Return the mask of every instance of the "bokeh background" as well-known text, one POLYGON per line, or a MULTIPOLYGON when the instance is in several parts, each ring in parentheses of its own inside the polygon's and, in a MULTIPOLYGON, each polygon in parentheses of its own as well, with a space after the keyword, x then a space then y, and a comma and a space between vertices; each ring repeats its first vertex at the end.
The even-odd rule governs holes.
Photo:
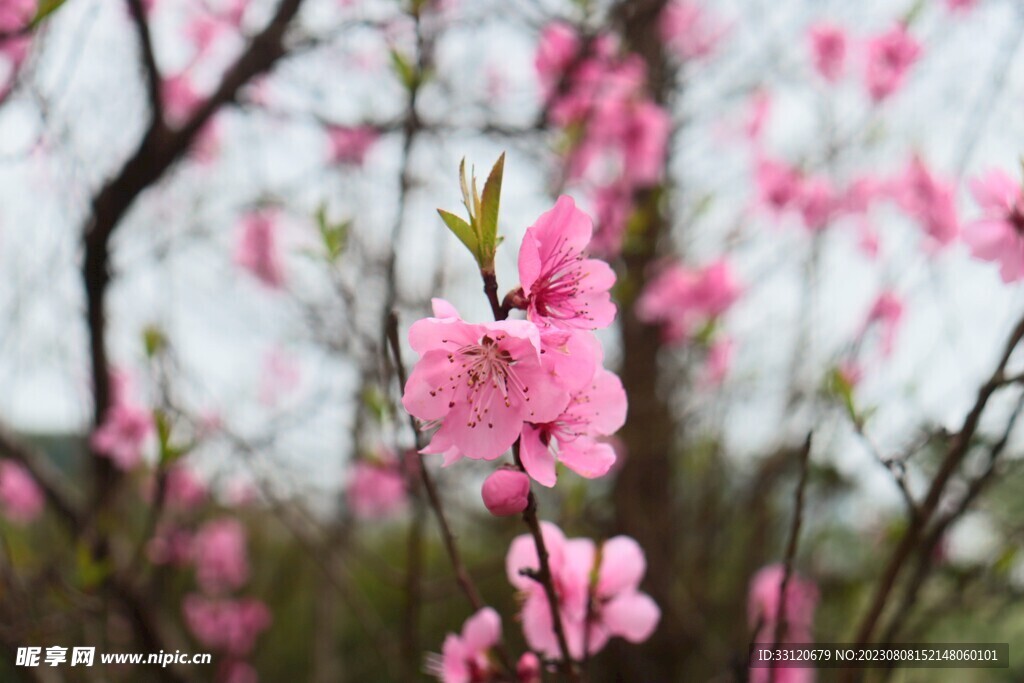
MULTIPOLYGON (((482 176, 506 153, 497 271, 502 294, 517 285, 516 251, 526 229, 565 192, 595 218, 598 233, 622 241, 602 254, 618 273, 619 322, 598 334, 628 393, 631 415, 615 441, 620 463, 608 477, 590 481, 566 472, 555 489, 539 491, 540 514, 575 536, 633 535, 648 555, 644 587, 663 609, 659 630, 643 645, 614 642, 588 666, 594 681, 742 681, 755 625, 748 618, 748 585, 759 568, 783 561, 794 514, 803 522, 792 570, 816 586, 815 640, 853 642, 895 550, 908 535, 951 449, 965 444, 887 601, 871 640, 1024 643, 1020 439, 1013 432, 1022 390, 1011 381, 988 400, 975 427, 964 423, 1024 307, 1019 285, 1002 281, 994 264, 974 259, 962 240, 929 237, 928 215, 897 198, 915 162, 950 190, 954 222, 964 230, 981 214, 968 180, 993 167, 1019 180, 1024 136, 1024 7, 1016 0, 890 2, 633 0, 249 0, 76 0, 32 6, 21 22, 17 0, 0 0, 0 48, 19 40, 25 50, 0 56, 0 298, 0 458, 29 462, 74 508, 62 511, 52 497, 34 521, 0 520, 0 680, 246 680, 232 666, 263 681, 425 681, 424 658, 470 615, 421 493, 408 489, 388 512, 359 510, 357 464, 402 459, 414 442, 384 338, 392 308, 404 333, 438 295, 452 301, 469 321, 491 317, 474 261, 437 217, 436 208, 460 209, 458 167, 462 158, 482 176), (574 32, 585 50, 606 39, 615 55, 643 65, 639 92, 662 111, 671 129, 657 180, 628 190, 616 217, 600 192, 629 170, 614 158, 580 174, 571 168, 587 122, 560 122, 537 66, 539 46, 554 23, 574 32), (184 615, 183 603, 198 589, 190 561, 174 563, 167 532, 191 533, 223 518, 243 524, 250 572, 237 598, 262 601, 271 617, 245 655, 217 653, 213 667, 37 671, 13 666, 17 646, 94 644, 108 651, 211 650, 184 615), (737 301, 679 340, 638 316, 636 302, 656 273, 672 262, 695 268, 727 261, 739 286, 737 301), (115 395, 104 376, 129 377, 127 392, 162 424, 145 442, 142 463, 122 473, 88 443, 115 395), (764 162, 781 162, 829 188, 824 225, 765 201, 764 162), (872 97, 866 83, 871 40, 902 25, 920 48, 901 85, 884 98, 872 97), (832 82, 816 70, 810 32, 828 23, 848 36, 841 74, 832 82), (246 226, 256 215, 272 222, 276 277, 245 266, 246 226), (93 238, 105 218, 104 191, 120 177, 134 186, 100 249, 93 238), (153 499, 171 468, 184 469, 198 492, 178 508, 153 499), (182 142, 170 160, 148 149, 156 94, 164 139, 182 142), (102 298, 105 359, 96 364, 96 293, 102 298), (874 305, 882 293, 898 300, 899 314, 879 315, 874 305), (858 179, 882 186, 857 206, 858 179), (815 438, 806 466, 800 452, 809 431, 815 438), (805 473, 805 500, 797 512, 795 490, 805 473), (666 41, 665 14, 682 11, 666 41)), ((515 595, 505 576, 504 554, 523 524, 486 513, 478 490, 494 464, 470 461, 442 470, 437 456, 412 456, 435 474, 466 562, 487 602, 499 610, 514 653, 522 650, 515 595)), ((868 681, 1015 681, 1024 675, 1018 654, 1009 670, 871 671, 868 681)))

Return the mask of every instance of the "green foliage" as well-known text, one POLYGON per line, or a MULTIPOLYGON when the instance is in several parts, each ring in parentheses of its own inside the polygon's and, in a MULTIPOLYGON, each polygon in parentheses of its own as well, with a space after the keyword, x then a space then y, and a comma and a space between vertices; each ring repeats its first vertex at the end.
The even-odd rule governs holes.
POLYGON ((41 24, 49 16, 65 4, 66 0, 39 0, 35 17, 32 19, 31 27, 34 28, 41 24))
POLYGON ((500 208, 500 198, 504 167, 505 156, 503 152, 492 168, 484 185, 483 192, 479 191, 475 174, 468 178, 466 173, 465 158, 460 164, 460 184, 464 205, 467 210, 469 221, 443 209, 438 209, 438 213, 447 227, 467 248, 476 260, 481 272, 494 274, 494 260, 497 248, 502 241, 498 234, 498 223, 500 208))
POLYGON ((333 221, 328 218, 326 205, 321 204, 315 216, 325 253, 329 262, 335 263, 346 250, 351 227, 351 220, 333 221))

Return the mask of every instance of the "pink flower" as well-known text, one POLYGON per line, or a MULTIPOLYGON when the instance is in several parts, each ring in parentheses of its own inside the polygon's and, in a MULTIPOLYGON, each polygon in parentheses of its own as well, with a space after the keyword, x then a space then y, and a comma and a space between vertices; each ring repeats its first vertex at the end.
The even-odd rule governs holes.
POLYGON ((169 122, 173 125, 180 125, 185 122, 202 103, 203 99, 194 86, 190 77, 187 73, 183 72, 165 78, 162 87, 162 96, 165 113, 169 122))
POLYGON ((901 177, 893 183, 893 191, 896 201, 903 210, 918 220, 934 245, 939 247, 947 245, 955 239, 960 231, 955 200, 955 187, 953 183, 938 176, 931 171, 920 156, 914 156, 901 177))
POLYGON ((831 184, 826 179, 817 177, 803 179, 799 187, 798 203, 801 217, 806 228, 814 232, 819 231, 827 227, 837 208, 838 202, 831 184))
POLYGON ((617 313, 609 292, 616 278, 608 264, 600 260, 584 258, 584 252, 592 238, 593 226, 590 218, 576 207, 571 197, 561 196, 554 208, 542 215, 532 227, 527 230, 520 249, 518 262, 521 285, 527 301, 527 317, 539 325, 566 328, 595 329, 609 326, 617 313))
POLYGON ((643 101, 632 107, 629 111, 621 142, 623 150, 623 175, 625 180, 636 187, 652 186, 660 182, 664 173, 665 156, 671 129, 671 118, 664 108, 649 101, 643 101))
POLYGON ((29 25, 36 13, 37 0, 4 0, 0 5, 0 33, 11 33, 19 31, 29 25))
POLYGON ((501 640, 501 620, 497 612, 488 606, 480 610, 465 622, 461 635, 447 634, 443 647, 443 654, 439 657, 435 655, 428 660, 428 672, 444 683, 481 683, 490 680, 496 672, 492 665, 488 652, 501 640))
POLYGON ((148 437, 154 430, 152 415, 149 410, 133 403, 124 397, 118 397, 115 390, 115 403, 107 410, 103 423, 94 431, 90 440, 91 447, 96 453, 110 458, 116 466, 123 470, 133 469, 141 461, 143 447, 148 437))
MULTIPOLYGON (((624 424, 627 410, 627 399, 619 377, 601 367, 600 348, 590 337, 578 333, 564 341, 564 353, 580 360, 581 365, 590 356, 589 373, 582 368, 571 373, 570 400, 565 409, 553 420, 542 423, 531 420, 523 429, 520 456, 526 472, 540 484, 550 487, 556 483, 556 459, 583 477, 594 478, 605 475, 616 461, 615 449, 599 438, 613 435, 624 424), (589 351, 580 346, 591 346, 589 351), (589 374, 591 379, 582 381, 589 374)), ((547 354, 554 356, 560 352, 548 347, 547 354)))
POLYGON ((247 582, 249 577, 245 530, 241 523, 234 519, 222 518, 205 523, 196 534, 193 547, 197 581, 204 592, 211 594, 219 594, 239 588, 247 582))
POLYGON ((895 339, 904 311, 902 300, 894 292, 884 291, 878 295, 869 312, 864 324, 864 331, 873 324, 879 324, 882 329, 882 355, 887 356, 891 355, 895 343, 895 339))
POLYGON ((952 12, 966 13, 975 8, 979 4, 979 0, 946 0, 946 7, 952 12))
POLYGON ((747 110, 741 133, 750 141, 758 142, 762 137, 769 120, 772 108, 772 97, 770 92, 763 88, 758 88, 750 96, 747 103, 747 110))
POLYGON ((1019 183, 1000 170, 992 170, 970 181, 970 189, 975 201, 983 212, 983 216, 965 227, 964 238, 975 258, 998 262, 1002 280, 1008 283, 1024 278, 1024 194, 1019 183))
POLYGON ((522 655, 517 663, 516 672, 518 683, 542 683, 541 664, 540 660, 533 652, 527 652, 522 655))
POLYGON ((385 518, 403 509, 408 499, 405 478, 393 455, 389 455, 376 462, 360 460, 353 464, 352 471, 346 490, 349 507, 358 518, 370 520, 385 518))
POLYGON ((302 368, 286 349, 279 346, 273 346, 264 354, 258 392, 259 399, 264 405, 273 406, 280 400, 298 389, 302 382, 302 368))
MULTIPOLYGON (((205 485, 188 466, 179 461, 166 470, 164 485, 164 505, 169 508, 181 510, 191 510, 201 505, 206 501, 207 490, 205 485)), ((155 476, 145 480, 142 489, 142 493, 147 502, 155 501, 157 480, 155 476)))
POLYGON ((224 662, 221 666, 219 675, 217 679, 223 683, 258 683, 259 679, 258 674, 253 666, 243 661, 236 660, 224 662))
POLYGON ((729 371, 735 351, 736 342, 731 337, 723 337, 714 341, 709 348, 705 359, 702 382, 707 387, 716 386, 722 383, 729 371))
POLYGON ((0 465, 0 512, 9 520, 17 524, 27 524, 36 519, 43 511, 45 504, 45 499, 43 493, 27 469, 19 463, 9 460, 1 460, 0 465))
MULTIPOLYGON (((757 635, 773 638, 778 613, 780 590, 785 568, 779 563, 763 567, 752 579, 748 599, 748 619, 752 628, 760 625, 757 635)), ((815 610, 818 599, 818 591, 814 583, 792 572, 787 585, 784 613, 787 629, 786 642, 810 642, 815 610)), ((756 637, 754 642, 767 642, 756 637)))
POLYGON ((593 203, 596 222, 595 230, 589 248, 592 253, 606 259, 610 259, 618 255, 622 248, 628 220, 633 207, 633 189, 626 183, 617 182, 599 187, 593 193, 593 203))
MULTIPOLYGON (((540 522, 558 600, 558 606, 571 658, 583 658, 585 643, 589 655, 599 652, 611 637, 621 637, 633 643, 643 642, 653 633, 660 619, 660 610, 651 598, 637 589, 646 569, 645 557, 636 540, 620 535, 602 543, 599 553, 593 541, 585 538, 567 539, 558 527, 548 522, 540 522)), ((561 655, 553 628, 550 608, 543 587, 535 580, 521 573, 525 570, 538 570, 539 564, 533 538, 529 534, 515 538, 506 557, 507 574, 511 583, 526 595, 522 611, 523 630, 530 648, 547 657, 560 659, 561 655)))
POLYGON ((379 133, 373 126, 328 126, 326 130, 329 141, 331 163, 338 164, 349 164, 360 166, 364 163, 366 156, 379 138, 379 133))
POLYGON ((277 244, 277 233, 280 227, 278 212, 267 210, 246 213, 241 219, 235 253, 235 262, 250 273, 266 286, 273 289, 281 289, 285 283, 285 275, 284 268, 277 244))
POLYGON ((146 547, 147 556, 153 564, 162 565, 169 564, 182 567, 191 563, 193 555, 192 550, 193 535, 188 531, 171 524, 163 524, 158 527, 146 547))
POLYGON ((867 89, 874 102, 881 102, 899 90, 903 85, 909 70, 920 56, 921 46, 909 33, 904 25, 898 24, 887 31, 870 38, 867 43, 867 62, 865 78, 867 89))
POLYGON ((244 656, 251 652, 259 635, 270 626, 271 620, 270 612, 263 602, 250 598, 236 600, 218 599, 209 599, 191 593, 184 598, 183 611, 186 623, 201 645, 236 656, 244 656))
POLYGON ((547 25, 542 31, 535 58, 534 65, 546 99, 550 98, 556 89, 560 81, 575 59, 579 49, 579 39, 574 29, 565 23, 555 22, 547 25))
POLYGON ((186 25, 184 31, 185 35, 194 46, 200 55, 206 53, 223 33, 225 29, 224 25, 216 18, 207 14, 201 14, 190 19, 186 25))
POLYGON ((758 199, 761 205, 765 207, 776 216, 796 205, 801 197, 802 176, 798 170, 782 162, 766 158, 762 158, 757 162, 755 170, 755 181, 758 199))
POLYGON ((703 6, 692 0, 674 0, 665 6, 659 19, 659 34, 666 46, 684 60, 695 60, 709 56, 714 50, 727 32, 727 28, 711 16, 703 6))
MULTIPOLYGON (((754 643, 774 643, 782 581, 784 572, 783 565, 775 564, 763 568, 752 578, 748 599, 748 617, 751 628, 756 629, 754 643)), ((812 632, 814 613, 818 599, 818 593, 816 585, 792 572, 787 585, 784 606, 785 630, 783 643, 813 643, 812 632)), ((778 683, 811 683, 815 680, 814 669, 787 667, 780 667, 775 670, 774 680, 778 683)), ((767 683, 772 677, 770 667, 750 667, 750 683, 767 683)))
POLYGON ((739 297, 740 289, 727 262, 720 260, 698 269, 691 269, 678 264, 672 264, 650 281, 638 300, 636 311, 639 319, 648 323, 662 325, 666 341, 679 342, 698 332, 700 325, 710 323, 726 312, 739 297))
POLYGON ((840 79, 844 69, 848 39, 845 31, 842 27, 828 23, 819 23, 811 27, 808 32, 815 70, 827 81, 833 83, 840 79))
POLYGON ((526 509, 530 490, 530 481, 526 474, 516 470, 501 468, 490 474, 483 484, 481 494, 486 507, 494 516, 507 516, 519 513, 526 509))
POLYGON ((440 299, 433 299, 435 317, 418 320, 409 331, 410 345, 421 355, 407 382, 402 400, 405 409, 417 418, 440 426, 423 453, 444 453, 453 460, 463 455, 476 459, 494 459, 509 449, 527 421, 545 422, 556 418, 568 403, 568 393, 552 378, 551 369, 542 365, 540 333, 533 323, 526 321, 506 321, 475 325, 463 321, 450 303, 440 299))

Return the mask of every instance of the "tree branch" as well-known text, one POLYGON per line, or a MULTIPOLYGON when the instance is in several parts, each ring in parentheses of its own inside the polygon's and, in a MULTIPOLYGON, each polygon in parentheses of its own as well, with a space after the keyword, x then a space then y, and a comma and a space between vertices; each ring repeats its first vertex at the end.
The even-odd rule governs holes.
POLYGON ((130 16, 135 27, 139 40, 143 67, 146 75, 147 90, 151 111, 151 125, 157 125, 163 123, 163 105, 161 93, 162 80, 156 60, 150 29, 141 0, 126 0, 130 16))
MULTIPOLYGON (((995 370, 979 391, 974 404, 966 416, 960 430, 953 436, 939 470, 932 482, 926 497, 919 507, 920 514, 913 518, 898 546, 894 550, 887 564, 870 605, 857 631, 856 642, 859 647, 869 642, 897 579, 907 560, 917 546, 925 528, 938 506, 947 483, 957 469, 968 452, 971 440, 976 432, 982 415, 990 399, 997 389, 1005 385, 1004 379, 1006 366, 1012 354, 1024 336, 1024 317, 1017 324, 1009 338, 995 370)), ((843 670, 840 680, 852 680, 854 670, 843 670)))
MULTIPOLYGON (((109 271, 109 245, 116 228, 140 195, 163 176, 187 151, 197 135, 221 107, 233 101, 242 87, 254 77, 270 69, 285 53, 284 36, 304 0, 281 0, 273 17, 263 31, 255 36, 233 65, 226 71, 217 90, 201 104, 188 121, 179 129, 169 130, 159 118, 154 118, 135 151, 118 172, 93 198, 91 214, 83 231, 85 252, 82 275, 85 287, 94 397, 94 424, 100 425, 111 402, 106 336, 105 298, 111 275, 109 271)), ((106 458, 94 458, 96 470, 94 495, 96 508, 100 506, 117 475, 106 458)))

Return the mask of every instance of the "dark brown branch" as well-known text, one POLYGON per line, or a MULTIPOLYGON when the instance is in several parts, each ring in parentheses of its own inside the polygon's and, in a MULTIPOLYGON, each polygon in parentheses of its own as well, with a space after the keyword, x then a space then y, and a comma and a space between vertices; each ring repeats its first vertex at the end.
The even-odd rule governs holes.
MULTIPOLYGON (((233 101, 242 87, 254 77, 270 69, 285 53, 284 36, 304 0, 281 0, 273 17, 263 31, 255 36, 237 60, 225 73, 217 90, 201 104, 188 121, 179 129, 169 130, 160 119, 154 119, 134 152, 117 173, 93 198, 92 211, 84 230, 85 255, 82 270, 86 299, 94 398, 94 424, 101 423, 111 402, 106 337, 106 294, 111 275, 109 271, 110 241, 121 221, 142 193, 161 178, 185 154, 200 131, 222 107, 233 101)), ((94 458, 96 470, 94 495, 97 507, 102 503, 115 479, 115 473, 108 459, 94 458)))
POLYGON ((143 5, 141 0, 126 0, 130 16, 135 27, 139 39, 142 63, 146 76, 147 93, 151 110, 151 122, 163 122, 163 105, 161 93, 162 80, 156 60, 150 29, 143 5))
MULTIPOLYGON (((1005 370, 1010 357, 1024 336, 1024 317, 1017 324, 1007 342, 998 364, 991 376, 979 390, 974 404, 965 418, 960 430, 953 436, 939 470, 932 481, 927 495, 920 507, 920 514, 912 520, 906 532, 890 557, 869 607, 856 633, 856 644, 861 645, 869 643, 897 579, 906 562, 916 548, 928 522, 937 508, 948 482, 960 465, 968 450, 989 400, 998 388, 1004 385, 1005 370)), ((852 670, 841 673, 841 680, 851 680, 854 674, 852 670)))
MULTIPOLYGON (((804 507, 804 496, 809 470, 809 461, 812 443, 812 433, 808 433, 800 454, 800 473, 796 491, 793 518, 788 539, 783 562, 783 575, 780 583, 773 638, 773 649, 777 648, 786 636, 788 626, 786 610, 786 595, 792 574, 793 564, 799 544, 799 535, 802 524, 804 507)), ((777 670, 773 665, 769 672, 769 683, 774 683, 777 670)))
MULTIPOLYGON (((421 478, 428 497, 428 501, 440 527, 443 542, 456 576, 456 580, 475 611, 484 607, 484 603, 463 562, 435 484, 426 466, 419 467, 421 478)), ((401 354, 401 349, 398 333, 398 317, 392 312, 388 319, 387 336, 400 385, 404 388, 407 381, 407 373, 401 354)), ((410 424, 413 430, 418 451, 424 446, 422 434, 414 419, 410 414, 410 424)))

